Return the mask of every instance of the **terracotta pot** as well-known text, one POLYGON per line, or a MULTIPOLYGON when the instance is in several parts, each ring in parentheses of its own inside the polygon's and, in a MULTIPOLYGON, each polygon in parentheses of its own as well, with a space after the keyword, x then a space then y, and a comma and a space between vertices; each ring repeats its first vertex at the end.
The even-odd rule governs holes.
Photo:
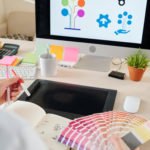
POLYGON ((147 68, 141 69, 133 67, 129 66, 128 65, 129 75, 131 80, 136 81, 140 81, 141 80, 146 69, 147 68))

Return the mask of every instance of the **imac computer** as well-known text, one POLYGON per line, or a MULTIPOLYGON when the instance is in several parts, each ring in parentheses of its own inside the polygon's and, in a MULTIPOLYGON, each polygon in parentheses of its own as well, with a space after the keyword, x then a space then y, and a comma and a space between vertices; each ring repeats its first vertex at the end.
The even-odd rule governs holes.
MULTIPOLYGON (((89 56, 94 60, 104 60, 104 58, 113 58, 115 57, 124 58, 139 48, 140 48, 150 54, 150 1, 146 0, 94 0, 36 0, 36 39, 37 51, 41 51, 44 53, 46 50, 47 45, 59 45, 73 47, 77 47, 80 53, 89 56)), ((97 61, 99 66, 104 66, 103 62, 97 61)), ((107 67, 103 67, 107 70, 108 71, 107 67)), ((90 57, 88 57, 88 58, 90 62, 90 57)))

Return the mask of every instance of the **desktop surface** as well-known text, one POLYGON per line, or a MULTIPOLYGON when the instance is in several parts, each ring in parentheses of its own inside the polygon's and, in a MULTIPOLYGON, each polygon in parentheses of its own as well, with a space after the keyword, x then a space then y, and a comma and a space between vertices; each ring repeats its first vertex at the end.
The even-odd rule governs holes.
MULTIPOLYGON (((123 104, 124 100, 127 95, 132 95, 140 97, 142 100, 142 104, 140 110, 137 114, 143 115, 146 117, 150 118, 149 106, 150 104, 149 98, 150 80, 150 70, 148 67, 147 69, 142 80, 139 82, 130 81, 126 64, 123 64, 121 68, 116 65, 111 64, 111 69, 109 72, 102 72, 73 68, 68 68, 58 67, 58 71, 56 76, 44 78, 40 76, 40 69, 39 67, 37 75, 38 74, 37 78, 40 79, 45 79, 53 81, 69 83, 73 84, 90 86, 95 87, 110 89, 116 89, 118 92, 115 102, 113 111, 114 110, 124 111, 123 110, 123 104), (121 70, 117 70, 126 74, 126 76, 125 80, 121 80, 109 77, 108 78, 108 73, 112 70, 115 70, 119 68, 121 70)), ((17 55, 20 56, 24 57, 28 52, 34 52, 35 48, 35 41, 31 41, 15 40, 10 39, 0 38, 1 43, 6 43, 19 44, 20 48, 17 55)), ((34 81, 32 80, 24 80, 28 87, 34 81)))
POLYGON ((47 112, 48 113, 55 113, 72 119, 73 118, 81 116, 88 115, 101 112, 113 110, 113 108, 117 92, 117 90, 100 88, 70 84, 51 81, 45 80, 40 80, 38 79, 33 82, 29 88, 30 93, 31 91, 31 96, 27 97, 25 93, 22 94, 18 99, 19 99, 32 102, 37 104, 44 108, 47 112))
MULTIPOLYGON (((141 105, 139 111, 135 114, 141 115, 149 119, 150 119, 150 108, 149 110, 150 102, 150 95, 149 91, 150 87, 150 70, 148 67, 147 69, 142 80, 139 82, 131 81, 129 78, 127 67, 124 63, 123 65, 119 71, 126 73, 126 77, 125 80, 121 80, 114 78, 108 77, 108 72, 101 72, 86 70, 70 68, 64 68, 60 67, 59 66, 57 75, 53 77, 44 78, 39 75, 38 78, 41 79, 46 79, 52 81, 62 82, 80 85, 84 85, 92 87, 104 88, 109 89, 115 89, 118 91, 117 94, 113 109, 115 111, 124 111, 123 107, 124 101, 126 96, 130 95, 133 96, 137 96, 141 98, 141 105)), ((35 46, 35 42, 27 41, 16 40, 4 39, 0 38, 0 40, 4 43, 13 43, 18 44, 20 45, 20 49, 18 54, 19 56, 23 56, 27 53, 33 51, 35 46)), ((146 143, 147 144, 142 145, 141 150, 149 150, 150 144, 150 142, 146 143)), ((32 84, 33 80, 25 80, 25 85, 30 86, 32 84)), ((110 69, 115 70, 119 67, 117 66, 112 65, 110 69)))

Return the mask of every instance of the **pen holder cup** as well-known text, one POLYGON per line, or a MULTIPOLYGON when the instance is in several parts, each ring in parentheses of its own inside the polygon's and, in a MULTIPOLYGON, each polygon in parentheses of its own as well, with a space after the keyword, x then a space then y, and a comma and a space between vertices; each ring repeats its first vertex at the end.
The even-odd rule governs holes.
POLYGON ((50 54, 43 54, 41 55, 40 56, 40 65, 41 75, 42 77, 46 77, 55 76, 57 73, 57 61, 55 56, 50 54))

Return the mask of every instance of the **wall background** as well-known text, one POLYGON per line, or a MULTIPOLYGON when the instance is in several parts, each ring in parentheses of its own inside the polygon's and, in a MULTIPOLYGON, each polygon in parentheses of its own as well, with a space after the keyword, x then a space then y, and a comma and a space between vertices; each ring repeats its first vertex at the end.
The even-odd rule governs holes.
POLYGON ((5 17, 4 4, 4 0, 0 0, 0 23, 1 23, 5 21, 5 17))
POLYGON ((33 12, 35 11, 35 7, 34 5, 24 1, 25 0, 0 0, 0 23, 4 22, 7 17, 8 16, 10 12, 15 11, 24 11, 33 12))

